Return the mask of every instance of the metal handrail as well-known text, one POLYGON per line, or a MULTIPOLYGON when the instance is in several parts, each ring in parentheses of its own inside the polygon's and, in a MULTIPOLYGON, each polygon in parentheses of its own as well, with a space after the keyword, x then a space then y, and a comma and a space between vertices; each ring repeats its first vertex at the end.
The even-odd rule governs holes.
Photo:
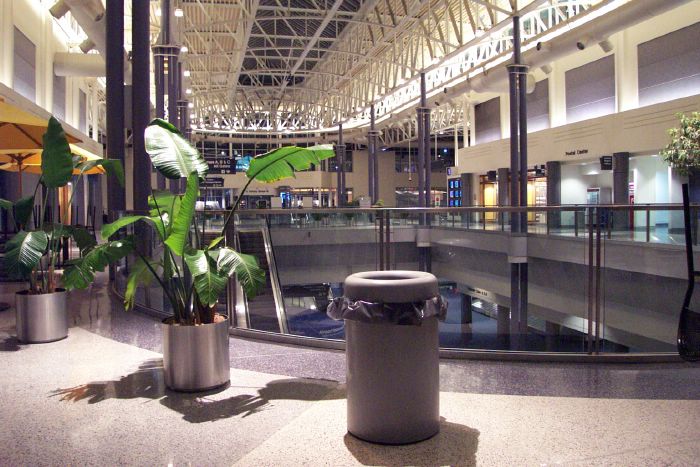
MULTIPOLYGON (((658 204, 636 204, 632 205, 620 204, 578 204, 551 206, 529 206, 525 207, 507 206, 481 206, 459 207, 433 207, 429 208, 419 207, 409 207, 399 208, 395 207, 355 208, 286 208, 264 209, 247 209, 238 211, 238 215, 267 215, 305 213, 369 213, 388 212, 429 213, 493 212, 497 213, 520 212, 558 212, 582 211, 592 208, 616 210, 643 211, 657 211, 661 210, 682 211, 684 205, 677 203, 660 203, 658 204)), ((229 210, 220 210, 206 209, 207 214, 227 214, 229 210)), ((690 208, 700 208, 700 204, 692 203, 690 208)), ((203 209, 196 212, 205 212, 203 209)))

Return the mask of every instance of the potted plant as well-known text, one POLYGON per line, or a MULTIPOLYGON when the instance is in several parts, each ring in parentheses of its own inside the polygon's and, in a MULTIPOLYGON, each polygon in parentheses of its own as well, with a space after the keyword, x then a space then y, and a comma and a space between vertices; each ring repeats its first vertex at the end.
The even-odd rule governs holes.
POLYGON ((700 201, 700 112, 694 112, 689 115, 682 114, 678 114, 680 122, 680 127, 671 129, 668 131, 671 141, 660 153, 661 157, 674 169, 682 175, 688 176, 691 201, 700 201))
MULTIPOLYGON (((66 215, 70 212, 75 189, 71 193, 68 205, 62 209, 63 217, 58 224, 45 221, 49 190, 66 186, 77 173, 77 184, 86 172, 98 165, 102 166, 107 173, 116 176, 123 184, 123 168, 118 161, 102 159, 84 162, 79 158, 73 158, 66 136, 58 120, 51 117, 44 135, 41 168, 41 175, 32 194, 13 203, 6 200, 0 200, 0 207, 11 211, 17 234, 7 242, 4 262, 8 275, 28 282, 29 288, 16 293, 16 328, 18 340, 27 343, 53 342, 68 336, 68 321, 66 303, 66 289, 77 287, 86 288, 90 282, 86 280, 72 286, 60 287, 63 277, 56 271, 61 241, 68 237, 76 241, 82 255, 99 251, 99 258, 114 258, 127 253, 129 249, 128 241, 97 246, 94 238, 87 230, 81 227, 66 225, 66 215), (31 219, 39 186, 44 186, 44 195, 40 200, 40 215, 31 219)), ((105 261, 90 261, 90 269, 93 273, 106 265, 105 261)))
POLYGON ((152 225, 160 245, 151 258, 136 248, 138 258, 128 277, 125 295, 125 307, 132 309, 137 288, 156 280, 172 308, 173 316, 163 320, 163 364, 166 385, 171 389, 183 391, 199 391, 211 389, 228 383, 230 371, 228 344, 229 317, 216 311, 216 305, 231 276, 236 275, 245 293, 251 298, 265 281, 264 271, 260 269, 254 256, 243 254, 226 245, 225 235, 251 181, 272 182, 294 175, 294 171, 307 169, 310 165, 333 155, 333 150, 328 146, 307 148, 287 147, 279 148, 251 160, 247 175, 249 179, 226 218, 220 234, 208 243, 204 242, 204 228, 195 221, 195 206, 201 181, 205 179, 208 169, 206 161, 182 136, 176 128, 164 120, 156 119, 145 130, 146 149, 155 168, 166 177, 172 179, 187 177, 186 192, 181 195, 168 192, 153 192, 149 199, 149 215, 127 216, 103 227, 101 234, 104 239, 110 239, 121 229, 136 222, 146 222, 152 225))

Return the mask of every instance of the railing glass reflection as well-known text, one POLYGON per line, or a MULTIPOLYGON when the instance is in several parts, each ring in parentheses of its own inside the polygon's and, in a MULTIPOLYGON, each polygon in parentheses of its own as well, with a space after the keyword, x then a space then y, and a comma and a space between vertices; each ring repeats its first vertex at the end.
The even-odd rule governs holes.
MULTIPOLYGON (((267 289, 253 300, 246 300, 236 288, 220 301, 221 310, 227 310, 237 328, 325 339, 344 339, 343 325, 324 316, 329 299, 342 295, 343 278, 354 272, 381 269, 419 269, 422 264, 439 278, 442 295, 450 302, 447 320, 440 325, 440 346, 455 349, 509 350, 587 354, 673 352, 675 348, 675 331, 685 284, 682 209, 680 205, 652 205, 648 206, 569 206, 538 208, 324 209, 248 210, 239 213, 228 239, 244 252, 257 256, 268 277, 267 289), (509 216, 524 209, 528 215, 528 276, 527 333, 514 335, 510 318, 509 216)), ((198 212, 197 219, 213 237, 220 231, 226 213, 219 211, 198 212)), ((156 286, 138 294, 136 302, 155 311, 167 305, 156 286)), ((116 289, 123 290, 129 259, 117 269, 116 289)))

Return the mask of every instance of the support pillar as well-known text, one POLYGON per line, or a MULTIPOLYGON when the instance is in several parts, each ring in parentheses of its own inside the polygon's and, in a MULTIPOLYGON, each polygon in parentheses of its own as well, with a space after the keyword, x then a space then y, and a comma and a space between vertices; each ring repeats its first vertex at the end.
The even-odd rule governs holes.
POLYGON ((424 140, 425 152, 424 167, 425 193, 424 195, 425 199, 424 204, 427 208, 432 206, 431 191, 432 190, 431 183, 431 174, 432 158, 430 140, 430 116, 431 112, 429 108, 425 107, 423 111, 424 125, 424 140))
POLYGON ((378 197, 378 179, 377 172, 378 168, 377 157, 377 137, 378 133, 375 126, 375 108, 373 103, 370 108, 370 129, 368 133, 368 166, 369 192, 370 200, 372 205, 376 204, 378 197))
MULTIPOLYGON (((613 204, 620 204, 624 205, 629 204, 629 152, 613 153, 613 204)), ((629 212, 625 210, 614 210, 612 219, 614 229, 623 231, 629 229, 629 212)))
POLYGON ((426 129, 424 124, 425 120, 423 117, 424 110, 426 106, 426 92, 425 73, 421 71, 421 87, 420 104, 417 110, 417 137, 418 151, 416 163, 416 170, 418 178, 418 207, 423 207, 425 199, 424 195, 425 191, 425 173, 424 169, 426 156, 424 143, 425 139, 426 129))
MULTIPOLYGON (((547 161, 546 166, 547 192, 547 206, 561 206, 561 163, 558 161, 547 161)), ((561 213, 558 212, 551 211, 547 213, 547 219, 548 229, 561 229, 561 213)))
MULTIPOLYGON (((124 41, 124 5, 123 0, 107 1, 106 10, 106 83, 107 141, 107 153, 111 159, 119 160, 123 165, 125 157, 125 139, 124 130, 125 126, 124 109, 124 51, 123 47, 124 41)), ((108 209, 111 220, 115 219, 119 212, 126 208, 126 202, 124 188, 112 177, 108 177, 108 209)))
MULTIPOLYGON (((510 187, 511 206, 523 207, 527 206, 527 136, 526 89, 527 67, 521 64, 520 16, 513 16, 513 62, 508 67, 509 77, 510 131, 510 170, 511 174, 510 187)), ((527 232, 527 213, 511 214, 511 234, 508 259, 511 264, 511 305, 510 309, 511 347, 514 351, 524 347, 528 330, 527 324, 528 318, 527 307, 528 297, 527 232)))
POLYGON ((151 189, 151 163, 145 148, 144 131, 150 120, 150 43, 149 2, 138 0, 132 0, 132 33, 133 75, 138 77, 138 85, 133 86, 132 93, 133 161, 132 187, 133 193, 133 208, 138 211, 148 211, 148 199, 151 189))
POLYGON ((337 207, 344 207, 346 203, 345 196, 345 145, 343 141, 343 129, 342 124, 338 124, 338 143, 335 148, 337 165, 337 207))
POLYGON ((499 305, 496 305, 497 317, 497 340, 499 343, 499 347, 506 349, 509 347, 510 323, 510 308, 499 305))

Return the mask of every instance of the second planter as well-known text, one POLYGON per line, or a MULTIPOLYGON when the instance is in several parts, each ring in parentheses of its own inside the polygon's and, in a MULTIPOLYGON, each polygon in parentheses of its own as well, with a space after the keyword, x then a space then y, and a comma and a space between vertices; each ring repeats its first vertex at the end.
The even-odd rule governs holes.
POLYGON ((178 391, 194 392, 212 389, 227 384, 230 380, 230 369, 228 337, 229 319, 215 323, 192 326, 169 324, 167 319, 162 322, 163 338, 163 360, 165 384, 168 388, 178 391))

